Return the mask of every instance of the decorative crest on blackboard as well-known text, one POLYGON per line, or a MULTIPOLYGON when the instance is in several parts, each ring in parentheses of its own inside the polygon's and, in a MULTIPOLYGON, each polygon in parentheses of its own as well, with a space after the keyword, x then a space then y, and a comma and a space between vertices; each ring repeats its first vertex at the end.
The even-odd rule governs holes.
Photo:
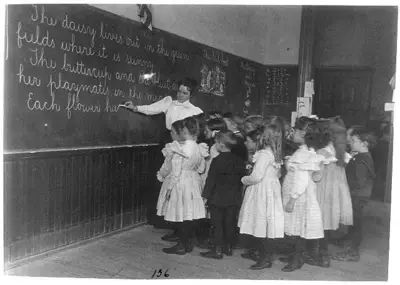
POLYGON ((151 31, 152 31, 152 14, 148 5, 144 4, 137 4, 138 8, 138 15, 142 24, 151 31))
POLYGON ((210 67, 205 64, 203 64, 200 72, 201 74, 201 81, 200 88, 199 92, 206 93, 208 93, 219 96, 224 96, 226 85, 226 74, 222 69, 221 67, 217 65, 212 67, 210 67))

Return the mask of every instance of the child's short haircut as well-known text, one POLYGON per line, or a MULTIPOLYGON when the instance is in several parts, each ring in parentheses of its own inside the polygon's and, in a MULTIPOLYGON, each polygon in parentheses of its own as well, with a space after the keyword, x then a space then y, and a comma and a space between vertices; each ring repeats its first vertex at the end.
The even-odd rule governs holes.
POLYGON ((199 124, 197 120, 197 119, 192 116, 193 117, 188 117, 183 120, 183 126, 188 129, 189 134, 193 135, 194 136, 198 136, 199 132, 199 124))
POLYGON ((368 146, 369 151, 370 150, 375 147, 377 143, 377 139, 375 135, 364 127, 362 126, 356 125, 349 128, 351 129, 350 136, 355 136, 359 138, 361 142, 367 142, 368 146))
POLYGON ((317 123, 315 119, 308 118, 308 117, 303 116, 297 119, 295 124, 294 129, 298 129, 302 131, 308 132, 312 132, 316 130, 317 126, 316 125, 317 123))
POLYGON ((258 115, 251 115, 247 117, 246 117, 243 123, 243 133, 247 136, 248 133, 257 129, 263 126, 264 124, 264 119, 262 116, 258 115))
POLYGON ((297 119, 294 129, 298 129, 306 132, 304 137, 307 147, 312 148, 316 150, 318 150, 324 147, 328 144, 330 138, 329 134, 325 133, 318 127, 316 119, 312 119, 304 116, 297 119))
POLYGON ((206 126, 212 131, 227 131, 227 126, 225 122, 222 118, 216 118, 214 119, 210 119, 206 121, 206 126))
POLYGON ((178 86, 180 86, 182 85, 187 87, 189 92, 193 93, 195 90, 197 86, 197 81, 191 78, 187 77, 182 77, 178 82, 178 86))
POLYGON ((216 136, 215 140, 226 146, 228 149, 232 150, 237 144, 238 143, 237 138, 233 132, 231 131, 224 131, 216 134, 216 136))

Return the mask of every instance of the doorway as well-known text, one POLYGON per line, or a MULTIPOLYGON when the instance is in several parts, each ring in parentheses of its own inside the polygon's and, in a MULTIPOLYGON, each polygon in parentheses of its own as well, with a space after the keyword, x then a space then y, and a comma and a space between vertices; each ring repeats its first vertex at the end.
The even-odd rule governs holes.
POLYGON ((327 118, 339 115, 344 121, 347 126, 353 125, 357 124, 367 126, 369 119, 373 70, 372 68, 348 68, 344 67, 336 68, 331 68, 325 67, 316 69, 315 84, 315 96, 313 106, 314 113, 321 118, 327 118))

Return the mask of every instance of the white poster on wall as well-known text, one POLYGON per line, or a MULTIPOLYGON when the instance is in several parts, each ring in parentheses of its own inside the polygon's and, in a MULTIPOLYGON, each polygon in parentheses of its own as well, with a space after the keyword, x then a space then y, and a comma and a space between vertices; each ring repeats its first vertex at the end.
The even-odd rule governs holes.
POLYGON ((311 81, 307 81, 305 82, 304 97, 308 97, 309 98, 313 96, 314 92, 314 83, 312 79, 311 81))
POLYGON ((311 98, 307 97, 298 97, 297 100, 297 117, 307 116, 307 117, 311 115, 311 98))

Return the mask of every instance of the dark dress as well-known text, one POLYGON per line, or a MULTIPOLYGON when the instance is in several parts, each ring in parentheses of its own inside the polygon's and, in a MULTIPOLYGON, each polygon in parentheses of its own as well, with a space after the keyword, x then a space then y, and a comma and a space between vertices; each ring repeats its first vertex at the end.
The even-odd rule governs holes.
POLYGON ((237 215, 242 199, 242 186, 241 179, 245 174, 245 165, 244 160, 232 153, 228 152, 222 152, 212 161, 202 196, 207 199, 207 203, 210 208, 211 216, 211 222, 215 228, 214 239, 214 244, 220 246, 226 244, 233 245, 236 241, 237 215))

